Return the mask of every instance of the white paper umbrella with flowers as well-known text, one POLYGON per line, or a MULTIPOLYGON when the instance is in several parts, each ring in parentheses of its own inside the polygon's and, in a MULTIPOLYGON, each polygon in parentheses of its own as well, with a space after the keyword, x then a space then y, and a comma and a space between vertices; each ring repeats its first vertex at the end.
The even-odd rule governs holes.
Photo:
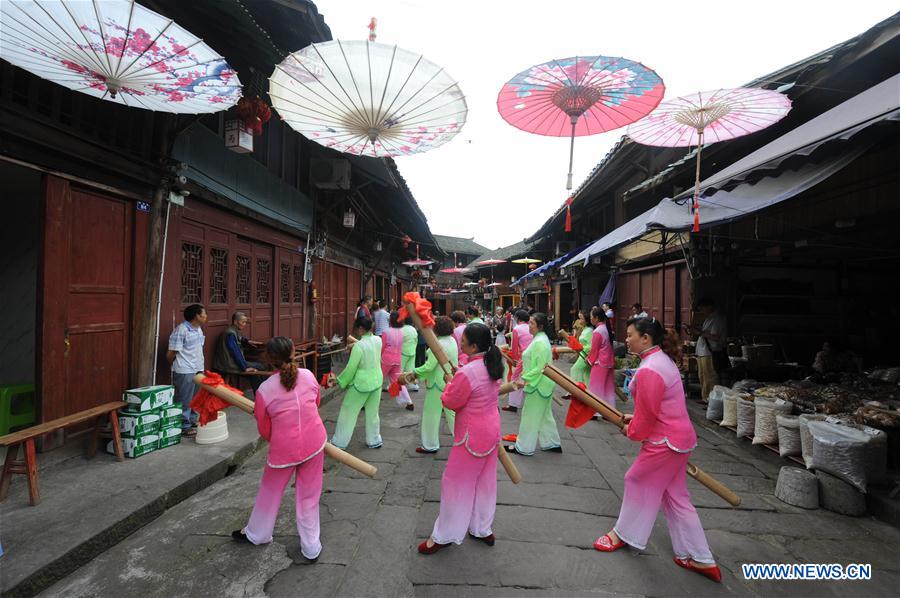
POLYGON ((241 82, 224 59, 195 36, 172 21, 130 0, 59 0, 54 2, 30 0, 1 0, 0 5, 0 57, 42 78, 86 94, 124 105, 158 111, 180 113, 209 113, 227 109, 241 98, 241 82))
POLYGON ((459 132, 466 120, 467 108, 464 96, 455 80, 445 71, 422 56, 397 47, 368 41, 338 41, 309 45, 292 54, 276 67, 270 79, 269 94, 275 109, 292 128, 313 141, 341 152, 374 157, 395 157, 425 152, 448 142, 459 132))
POLYGON ((697 146, 695 186, 692 208, 694 216, 693 232, 699 232, 699 207, 700 163, 703 144, 729 140, 764 129, 782 119, 791 110, 791 101, 787 96, 776 91, 757 88, 736 88, 702 92, 662 102, 653 112, 627 129, 628 136, 641 144, 668 147, 697 146))

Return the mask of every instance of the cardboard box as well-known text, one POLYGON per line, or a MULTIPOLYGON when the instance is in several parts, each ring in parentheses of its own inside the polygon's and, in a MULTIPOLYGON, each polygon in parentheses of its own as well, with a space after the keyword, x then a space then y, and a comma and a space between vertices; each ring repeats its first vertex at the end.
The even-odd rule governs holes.
POLYGON ((156 433, 160 430, 161 419, 159 414, 153 413, 139 415, 123 415, 119 416, 120 435, 123 437, 134 438, 156 433))
MULTIPOLYGON (((156 450, 159 446, 159 435, 152 434, 136 438, 122 438, 121 441, 123 451, 126 457, 131 458, 136 458, 156 450)), ((107 446, 107 452, 115 455, 114 441, 110 441, 107 446)))
POLYGON ((122 411, 123 413, 134 414, 141 414, 151 412, 158 409, 172 405, 174 397, 174 387, 170 385, 159 385, 126 390, 123 394, 123 399, 127 405, 122 411))
POLYGON ((160 429, 164 429, 174 427, 181 427, 183 416, 181 407, 171 406, 173 407, 163 407, 158 413, 160 417, 160 429))
POLYGON ((182 435, 182 429, 179 427, 170 427, 160 431, 158 447, 161 449, 169 447, 180 443, 182 435))

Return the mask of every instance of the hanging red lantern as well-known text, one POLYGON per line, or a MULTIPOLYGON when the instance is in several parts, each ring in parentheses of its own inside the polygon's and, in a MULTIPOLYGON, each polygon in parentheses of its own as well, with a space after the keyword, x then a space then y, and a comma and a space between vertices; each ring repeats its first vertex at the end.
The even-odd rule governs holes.
POLYGON ((571 211, 570 207, 573 202, 573 197, 570 197, 565 201, 566 207, 565 232, 571 232, 572 230, 571 211))
POLYGON ((412 240, 408 235, 404 235, 404 236, 401 240, 401 241, 403 248, 408 248, 412 240))
POLYGON ((534 270, 536 269, 536 265, 532 263, 528 265, 529 270, 534 270))
POLYGON ((254 135, 260 135, 264 124, 270 120, 271 116, 271 109, 265 101, 258 97, 249 98, 245 96, 240 99, 236 105, 236 110, 239 117, 249 131, 254 135))

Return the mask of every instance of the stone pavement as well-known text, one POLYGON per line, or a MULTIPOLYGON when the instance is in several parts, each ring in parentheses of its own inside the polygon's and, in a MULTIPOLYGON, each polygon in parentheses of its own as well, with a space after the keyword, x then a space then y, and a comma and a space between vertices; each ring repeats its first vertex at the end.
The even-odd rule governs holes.
MULTIPOLYGON (((361 421, 349 450, 379 467, 377 478, 371 480, 327 459, 321 516, 324 549, 318 564, 308 565, 299 554, 291 488, 282 504, 274 544, 261 547, 235 544, 229 533, 245 524, 258 486, 265 453, 256 455, 233 475, 196 494, 47 590, 45 595, 78 596, 586 596, 624 595, 665 596, 770 595, 777 591, 792 596, 893 596, 900 585, 900 530, 870 518, 847 518, 822 510, 806 511, 780 503, 772 494, 781 459, 702 422, 700 409, 691 405, 701 442, 692 460, 742 495, 743 505, 736 510, 691 480, 693 498, 725 577, 721 586, 674 565, 665 521, 661 517, 645 552, 628 549, 611 554, 597 553, 590 544, 611 527, 618 513, 624 474, 639 448, 607 423, 590 422, 577 431, 561 429, 564 454, 542 453, 530 458, 513 455, 525 479, 520 485, 512 485, 498 464, 498 505, 494 528, 499 540, 493 548, 471 540, 428 557, 415 553, 416 544, 429 535, 438 507, 440 479, 451 438, 444 434, 439 455, 417 455, 419 413, 401 410, 385 393, 381 408, 384 447, 376 451, 363 447, 361 421), (871 563, 874 579, 860 582, 745 582, 740 563, 836 563, 871 563)), ((330 433, 341 402, 337 399, 321 409, 330 433)), ((503 412, 504 433, 516 431, 518 416, 503 412)), ((554 407, 558 422, 564 420, 564 408, 554 407)), ((412 395, 420 409, 424 392, 412 395)))

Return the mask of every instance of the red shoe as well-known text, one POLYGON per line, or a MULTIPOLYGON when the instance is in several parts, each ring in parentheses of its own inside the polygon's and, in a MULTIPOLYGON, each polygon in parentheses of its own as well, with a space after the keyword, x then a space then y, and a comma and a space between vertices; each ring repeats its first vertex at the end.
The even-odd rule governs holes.
POLYGON ((613 552, 627 545, 620 539, 615 545, 612 541, 608 533, 596 539, 593 545, 596 550, 604 552, 613 552))
POLYGON ((495 545, 495 541, 496 539, 493 533, 485 537, 480 537, 476 536, 469 532, 468 535, 472 538, 480 541, 486 544, 491 547, 495 545))
POLYGON ((689 559, 682 559, 676 556, 673 560, 679 566, 686 569, 694 571, 718 583, 721 583, 721 572, 718 566, 714 565, 711 567, 699 567, 689 559))
POLYGON ((430 450, 424 448, 424 447, 418 446, 420 447, 416 447, 415 452, 422 454, 433 454, 439 452, 436 450, 430 450))
POLYGON ((507 434, 502 437, 502 440, 506 442, 516 442, 517 440, 517 434, 507 434))
POLYGON ((508 406, 503 406, 501 409, 505 411, 513 412, 517 412, 518 408, 516 406, 506 405, 508 406))
POLYGON ((447 544, 433 543, 432 547, 428 547, 427 544, 428 540, 424 540, 418 547, 418 552, 425 555, 433 554, 444 548, 445 548, 451 544, 447 544))

